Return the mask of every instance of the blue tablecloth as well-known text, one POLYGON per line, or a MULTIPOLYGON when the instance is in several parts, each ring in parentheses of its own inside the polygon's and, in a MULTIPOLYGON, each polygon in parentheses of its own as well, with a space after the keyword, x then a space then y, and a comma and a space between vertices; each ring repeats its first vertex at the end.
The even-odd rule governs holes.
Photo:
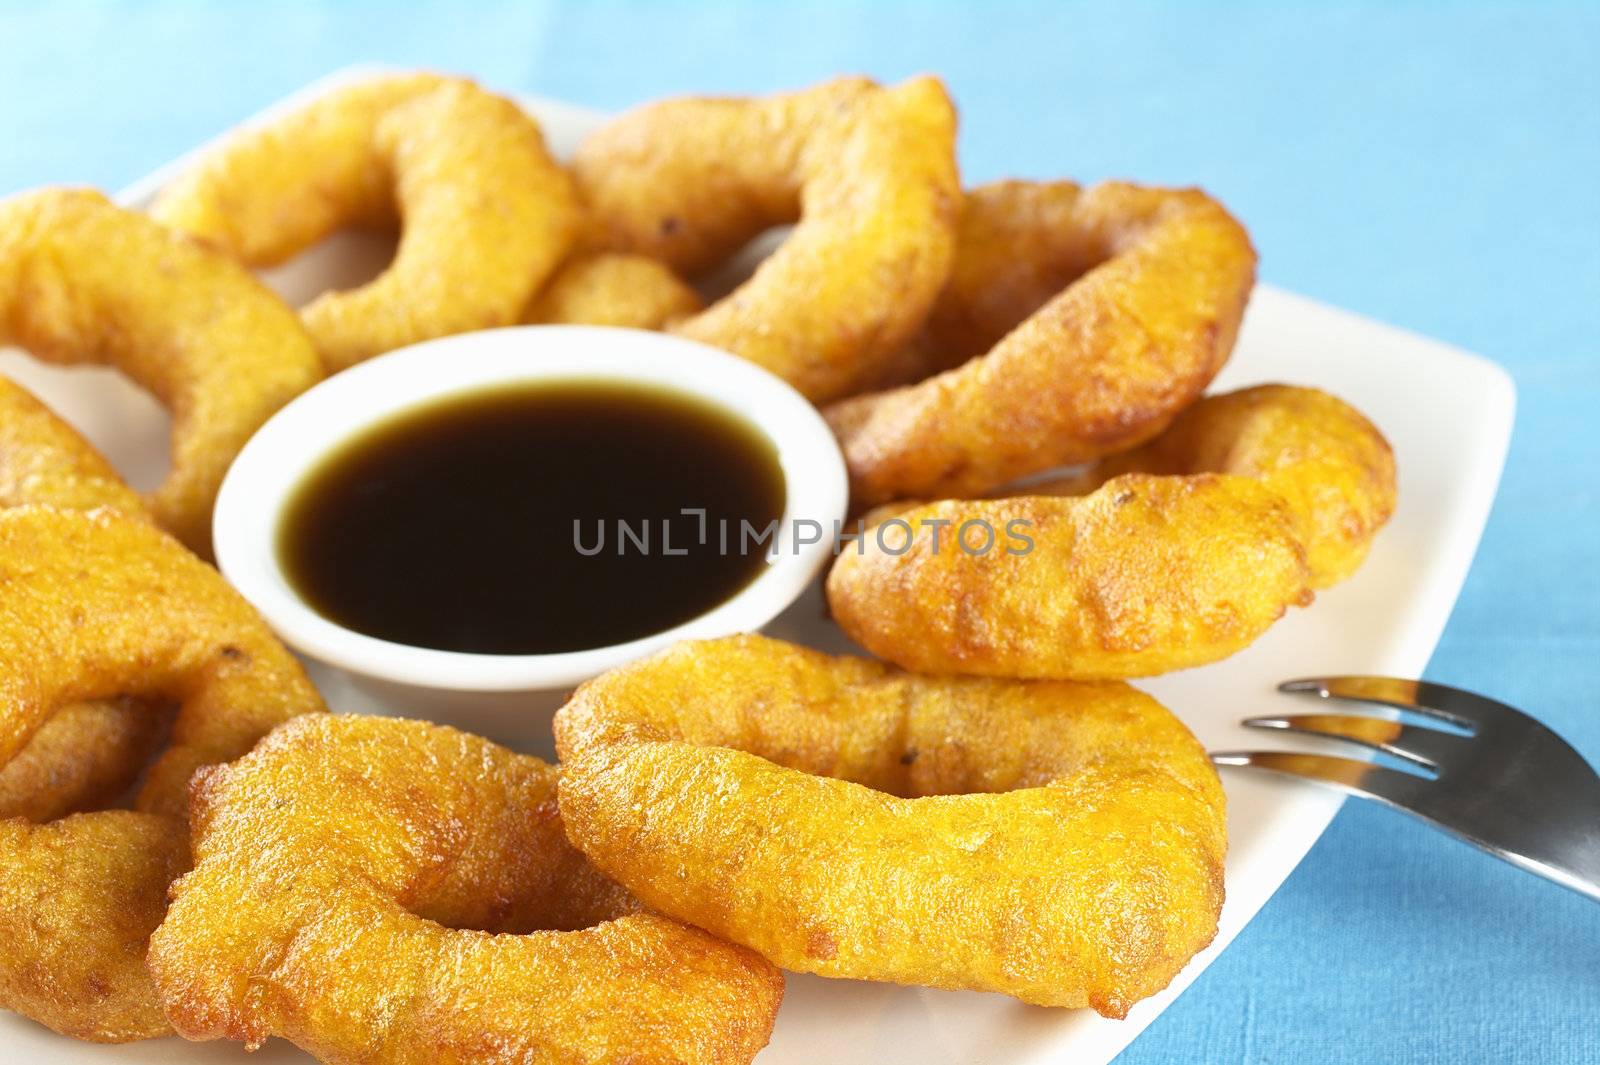
MULTIPOLYGON (((944 74, 963 109, 962 154, 969 181, 1015 174, 1204 183, 1250 223, 1268 281, 1480 351, 1511 369, 1521 394, 1518 426, 1499 502, 1471 577, 1428 675, 1494 693, 1541 715, 1600 762, 1600 430, 1600 11, 1591 5, 1433 4, 1154 6, 1117 4, 637 5, 611 3, 159 5, 25 2, 0 6, 0 194, 38 183, 80 182, 115 188, 309 80, 357 60, 433 66, 474 74, 497 88, 535 91, 611 109, 670 92, 771 90, 853 70, 891 78, 926 69, 944 74)), ((1352 802, 1298 871, 1230 950, 1124 1055, 1124 1062, 1600 1062, 1600 908, 1387 812, 1352 802)))

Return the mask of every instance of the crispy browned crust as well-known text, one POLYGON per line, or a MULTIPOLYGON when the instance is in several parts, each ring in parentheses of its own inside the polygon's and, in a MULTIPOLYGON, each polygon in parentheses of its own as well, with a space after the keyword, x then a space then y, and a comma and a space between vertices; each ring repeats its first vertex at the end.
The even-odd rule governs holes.
POLYGON ((1391 518, 1397 500, 1397 472, 1392 449, 1380 430, 1354 407, 1318 389, 1275 384, 1249 388, 1205 398, 1184 412, 1165 433, 1138 449, 1108 458, 1082 474, 1029 487, 1029 494, 1081 495, 1124 473, 1182 476, 1208 472, 1255 478, 1286 500, 1295 533, 1305 549, 1312 588, 1326 588, 1350 576, 1364 560, 1377 533, 1391 518))
POLYGON ((879 656, 914 670, 1002 676, 1107 679, 1158 674, 1219 659, 1247 646, 1291 605, 1310 601, 1306 563, 1284 500, 1251 479, 1207 474, 1184 479, 1128 475, 1080 499, 1028 496, 996 500, 950 500, 915 507, 892 514, 911 528, 884 526, 883 544, 873 531, 835 560, 826 585, 831 614, 851 638, 879 656), (969 522, 968 542, 979 548, 992 528, 997 544, 981 556, 956 547, 953 537, 969 522), (1013 527, 1032 543, 1005 537, 1013 527))
POLYGON ((667 265, 642 255, 618 253, 583 253, 570 258, 536 297, 522 318, 527 324, 581 324, 659 330, 700 311, 704 305, 695 290, 679 279, 667 265))
POLYGON ((1214 935, 1223 892, 1224 798, 1215 773, 1194 737, 1155 701, 1126 685, 921 677, 863 659, 833 657, 768 638, 742 636, 683 644, 587 683, 557 715, 556 732, 565 767, 559 798, 568 834, 600 868, 629 886, 647 905, 754 948, 786 968, 832 976, 1002 992, 1036 1004, 1092 1008, 1111 1017, 1163 987, 1214 935))
POLYGON ((156 396, 173 415, 172 471, 148 501, 159 523, 198 552, 209 556, 212 506, 223 476, 244 443, 278 408, 321 378, 321 368, 308 338, 289 308, 237 263, 87 190, 45 189, 0 200, 0 343, 17 344, 49 362, 112 364, 156 396))
POLYGON ((678 333, 734 352, 777 373, 815 401, 846 394, 881 373, 881 365, 915 334, 949 272, 961 196, 954 155, 955 112, 940 82, 923 76, 885 89, 864 78, 838 78, 801 91, 760 98, 683 98, 644 105, 593 133, 575 153, 573 172, 594 216, 601 247, 643 253, 691 277, 709 270, 769 227, 798 222, 784 244, 729 296, 673 327, 678 333))
POLYGON ((460 79, 424 74, 382 76, 339 89, 269 123, 239 131, 163 192, 152 212, 160 221, 203 238, 252 266, 278 264, 345 226, 392 226, 398 213, 402 238, 394 261, 378 279, 354 291, 325 293, 304 309, 303 318, 330 371, 340 369, 385 351, 442 335, 516 323, 535 289, 553 272, 577 234, 579 209, 568 178, 547 152, 539 125, 514 103, 460 79))
POLYGON ((1218 203, 1197 189, 1162 189, 1111 181, 1084 190, 1071 182, 1037 183, 1010 181, 980 187, 968 194, 952 274, 921 335, 891 366, 891 376, 925 380, 836 402, 826 412, 844 450, 858 507, 904 498, 932 498, 981 494, 1015 478, 1127 449, 1154 436, 1200 394, 1227 360, 1254 280, 1256 257, 1245 231, 1218 203))
POLYGON ((888 530, 887 548, 871 533, 837 560, 826 582, 831 613, 854 641, 907 669, 992 675, 1099 679, 1151 675, 1214 661, 1246 647, 1291 606, 1309 604, 1313 588, 1325 587, 1354 571, 1393 509, 1396 487, 1393 455, 1378 429, 1348 405, 1315 389, 1265 386, 1201 400, 1161 436, 1140 449, 1108 459, 1083 474, 1000 499, 937 502, 893 513, 917 532, 903 554, 904 529, 888 530), (1001 533, 1019 519, 1033 548, 1010 553, 1006 541, 981 556, 953 545, 962 524, 980 520, 1001 533))
POLYGON ((749 1062, 768 1039, 782 991, 782 975, 753 953, 639 908, 629 894, 594 870, 565 840, 556 804, 557 769, 455 730, 414 721, 321 715, 285 725, 235 764, 208 771, 194 792, 195 869, 175 884, 170 912, 151 942, 150 965, 173 1023, 189 1039, 232 1038, 256 1047, 272 1034, 286 1038, 332 1065, 630 1062, 645 1065, 749 1062))
POLYGON ((107 510, 82 513, 24 505, 0 512, 0 584, 6 599, 0 622, 0 763, 42 754, 37 741, 60 707, 124 695, 148 705, 178 703, 172 743, 153 765, 136 799, 138 810, 79 814, 40 826, 16 818, 0 822, 0 1005, 78 1038, 122 1042, 168 1031, 144 966, 145 940, 161 918, 167 884, 186 861, 185 786, 196 766, 237 757, 273 726, 300 712, 321 709, 321 702, 297 662, 278 644, 260 618, 212 569, 150 524, 107 510))

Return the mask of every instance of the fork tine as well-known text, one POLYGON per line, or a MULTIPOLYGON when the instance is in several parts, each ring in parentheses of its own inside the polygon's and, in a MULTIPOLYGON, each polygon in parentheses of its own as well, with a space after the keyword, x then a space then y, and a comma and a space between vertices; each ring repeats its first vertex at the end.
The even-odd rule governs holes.
POLYGON ((1329 676, 1290 680, 1279 685, 1279 691, 1291 693, 1310 693, 1325 698, 1344 699, 1386 705, 1432 717, 1473 731, 1495 719, 1508 715, 1524 716, 1503 704, 1475 693, 1430 682, 1378 676, 1329 676))
POLYGON ((1492 787, 1465 798, 1446 783, 1354 759, 1282 752, 1213 752, 1212 761, 1219 766, 1255 768, 1324 785, 1396 808, 1516 865, 1600 901, 1600 836, 1589 813, 1579 811, 1574 822, 1562 822, 1559 815, 1571 812, 1568 795, 1562 792, 1557 809, 1526 800, 1539 798, 1518 787, 1496 793, 1492 787), (1481 800, 1487 796, 1501 801, 1473 806, 1472 800, 1481 800), (1528 831, 1543 824, 1547 832, 1528 831))
POLYGON ((1391 754, 1423 767, 1437 770, 1453 753, 1459 753, 1466 738, 1427 728, 1421 728, 1382 718, 1325 714, 1309 714, 1248 718, 1243 726, 1323 736, 1391 754))
POLYGON ((1220 766, 1257 768, 1330 786, 1354 795, 1378 801, 1414 813, 1423 791, 1431 783, 1426 778, 1364 761, 1339 757, 1266 751, 1213 752, 1211 761, 1220 766))

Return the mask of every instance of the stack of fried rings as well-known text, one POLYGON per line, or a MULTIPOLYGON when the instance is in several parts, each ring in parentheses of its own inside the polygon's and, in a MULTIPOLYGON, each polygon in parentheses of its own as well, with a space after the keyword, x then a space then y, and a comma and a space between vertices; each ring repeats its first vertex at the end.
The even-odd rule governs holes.
POLYGON ((559 804, 568 833, 590 859, 652 907, 754 949, 785 968, 833 976, 1002 992, 1039 1005, 1092 1008, 1113 1018, 1161 987, 1214 936, 1222 899, 1225 804, 1216 774, 1195 738, 1153 699, 1124 684, 923 677, 862 659, 838 658, 757 635, 683 644, 588 682, 556 716, 556 737, 564 768, 559 804))
POLYGON ((315 351, 292 311, 239 264, 138 214, 115 207, 96 191, 49 189, 0 200, 0 344, 17 344, 42 359, 62 363, 110 363, 162 401, 173 418, 171 473, 148 501, 157 522, 201 555, 209 557, 212 506, 224 475, 244 443, 274 412, 323 376, 315 351))
POLYGON ((150 965, 175 1028, 190 1039, 232 1038, 257 1048, 270 1034, 285 1037, 331 1065, 371 1062, 424 1065, 440 1062, 676 1062, 685 1065, 744 1065, 768 1040, 784 986, 780 972, 753 952, 640 908, 626 892, 594 870, 562 835, 554 767, 457 731, 416 721, 321 715, 286 724, 235 764, 203 771, 196 781, 193 820, 196 869, 174 884, 171 911, 151 941, 150 965))
POLYGON ((1107 458, 1076 477, 1028 489, 1026 495, 984 500, 949 500, 898 511, 884 521, 901 525, 884 536, 866 535, 836 561, 826 583, 833 616, 851 637, 874 653, 909 669, 1004 676, 1102 679, 1153 675, 1217 660, 1247 646, 1287 609, 1354 572, 1395 505, 1396 474, 1392 451, 1381 433, 1355 409, 1318 390, 1278 385, 1253 388, 1203 399, 1181 415, 1169 430, 1143 447, 1107 458), (1026 549, 994 543, 992 531, 1025 520, 1026 549))
POLYGON ((210 242, 251 267, 279 264, 342 227, 403 225, 395 259, 379 278, 354 291, 325 293, 303 310, 304 321, 331 372, 395 348, 442 335, 516 323, 534 293, 555 269, 578 235, 581 213, 565 171, 548 155, 539 125, 514 103, 460 79, 421 73, 364 79, 230 138, 164 190, 151 212, 157 220, 210 242))
POLYGON ((111 696, 177 706, 170 744, 150 768, 133 809, 83 813, 36 825, 20 819, 0 821, 0 980, 0 1004, 64 1033, 95 1041, 121 1041, 158 1035, 169 1030, 144 965, 145 941, 164 915, 167 885, 187 862, 186 786, 196 767, 238 757, 279 722, 323 706, 303 671, 256 614, 214 570, 143 520, 108 510, 78 512, 27 504, 0 512, 0 586, 5 587, 6 605, 0 633, 0 764, 25 751, 57 709, 111 696))

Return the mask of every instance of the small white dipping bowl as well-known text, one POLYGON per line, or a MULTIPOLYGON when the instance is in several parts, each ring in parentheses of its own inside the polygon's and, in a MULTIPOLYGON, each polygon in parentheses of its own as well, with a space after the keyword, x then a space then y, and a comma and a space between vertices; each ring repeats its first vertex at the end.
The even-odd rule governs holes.
POLYGON ((830 555, 835 523, 845 518, 848 496, 846 469, 835 439, 816 409, 783 380, 741 359, 702 344, 658 333, 589 326, 525 326, 457 335, 403 348, 344 371, 296 398, 263 426, 242 450, 221 487, 213 521, 218 567, 287 643, 310 659, 341 672, 378 702, 365 707, 343 706, 329 693, 335 709, 382 709, 452 724, 525 748, 549 749, 549 717, 571 688, 592 676, 686 638, 711 638, 762 628, 803 592, 830 555), (567 380, 628 382, 677 391, 744 417, 773 443, 786 483, 786 506, 764 571, 731 598, 683 624, 640 639, 582 651, 521 655, 463 653, 402 645, 348 629, 317 612, 300 597, 281 566, 278 544, 284 511, 305 477, 349 440, 399 414, 487 388, 567 380), (796 527, 807 519, 821 524, 821 540, 801 544, 796 527))

